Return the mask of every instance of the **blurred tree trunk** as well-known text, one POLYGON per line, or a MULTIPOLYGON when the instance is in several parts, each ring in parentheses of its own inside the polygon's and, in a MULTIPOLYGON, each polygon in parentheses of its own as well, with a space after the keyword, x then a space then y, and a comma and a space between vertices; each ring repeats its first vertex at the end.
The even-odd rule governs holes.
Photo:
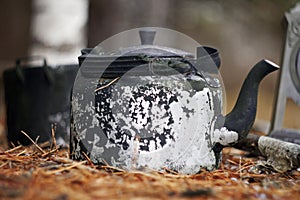
POLYGON ((31 4, 31 0, 18 1, 16 0, 2 0, 0 3, 1 10, 0 15, 0 21, 1 25, 0 34, 1 38, 0 59, 1 63, 6 62, 11 60, 15 60, 15 58, 27 55, 29 43, 30 41, 29 37, 30 33, 30 26, 31 4))
POLYGON ((48 59, 48 63, 54 64, 77 63, 77 58, 80 54, 80 50, 86 46, 86 26, 88 14, 88 0, 33 0, 33 6, 34 10, 32 18, 32 33, 31 55, 40 55, 45 57, 48 59))
POLYGON ((1 0, 0 3, 1 12, 0 13, 0 22, 1 26, 0 31, 0 38, 1 42, 0 49, 0 145, 4 144, 6 140, 5 129, 6 125, 5 114, 6 109, 4 103, 4 90, 2 76, 3 71, 13 65, 17 57, 22 57, 28 55, 28 49, 30 41, 30 26, 31 4, 31 0, 25 0, 21 1, 17 0, 1 0))

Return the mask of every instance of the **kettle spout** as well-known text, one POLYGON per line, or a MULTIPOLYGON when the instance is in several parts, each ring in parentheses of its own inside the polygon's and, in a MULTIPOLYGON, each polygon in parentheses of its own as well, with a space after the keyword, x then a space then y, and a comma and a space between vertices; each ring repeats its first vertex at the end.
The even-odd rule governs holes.
POLYGON ((262 60, 256 64, 251 70, 245 80, 240 91, 237 101, 234 107, 230 113, 225 116, 225 122, 224 126, 230 131, 234 131, 238 133, 238 142, 246 138, 254 122, 256 116, 257 104, 258 88, 261 81, 264 77, 270 73, 279 69, 279 66, 268 60, 262 60))

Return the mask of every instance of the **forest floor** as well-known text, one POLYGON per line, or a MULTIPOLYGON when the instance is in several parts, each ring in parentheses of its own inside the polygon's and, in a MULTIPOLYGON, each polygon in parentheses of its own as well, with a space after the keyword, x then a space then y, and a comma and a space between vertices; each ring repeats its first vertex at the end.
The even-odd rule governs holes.
POLYGON ((41 199, 65 200, 72 199, 76 200, 103 199, 221 199, 223 200, 232 199, 300 199, 300 169, 296 169, 283 173, 278 173, 264 167, 257 165, 265 158, 259 157, 248 157, 246 152, 231 148, 225 148, 223 151, 223 157, 221 167, 217 170, 211 172, 203 170, 201 173, 193 175, 181 175, 167 169, 161 172, 155 171, 148 172, 134 171, 128 172, 109 166, 95 166, 88 159, 84 161, 74 161, 69 158, 68 149, 47 145, 46 147, 33 145, 28 147, 18 146, 8 149, 0 146, 0 199, 20 199, 24 200, 41 199))

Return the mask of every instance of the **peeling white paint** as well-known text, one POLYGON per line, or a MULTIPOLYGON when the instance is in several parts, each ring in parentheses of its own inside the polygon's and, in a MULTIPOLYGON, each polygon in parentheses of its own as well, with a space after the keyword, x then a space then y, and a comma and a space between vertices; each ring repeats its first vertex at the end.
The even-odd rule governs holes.
POLYGON ((228 145, 234 143, 238 141, 238 133, 234 131, 230 131, 225 127, 220 128, 222 129, 217 129, 213 131, 212 135, 212 139, 216 144, 217 142, 225 146, 226 145, 228 145))
MULTIPOLYGON (((229 131, 225 128, 215 129, 216 114, 214 102, 220 103, 219 107, 222 107, 221 102, 222 90, 219 88, 213 90, 209 87, 205 87, 198 91, 192 88, 187 78, 182 75, 165 77, 157 76, 143 76, 139 79, 125 76, 121 78, 118 82, 105 89, 97 91, 96 95, 96 99, 85 103, 81 94, 77 95, 81 98, 74 98, 73 103, 73 111, 80 113, 86 112, 82 115, 78 113, 78 119, 74 118, 74 125, 80 130, 87 128, 96 128, 99 132, 78 132, 82 139, 87 138, 81 134, 94 134, 94 141, 89 143, 91 150, 90 159, 96 163, 102 162, 103 159, 110 164, 127 170, 148 169, 160 170, 167 168, 177 171, 184 174, 193 174, 198 172, 202 167, 211 170, 215 169, 218 161, 212 148, 218 142, 223 145, 237 141, 237 133, 229 131), (89 118, 87 122, 79 119, 85 116, 89 118), (97 142, 102 141, 102 146, 98 146, 97 142), (107 113, 108 107, 111 114, 107 113), (213 100, 218 97, 218 101, 213 100)), ((199 82, 203 80, 196 77, 199 82)))

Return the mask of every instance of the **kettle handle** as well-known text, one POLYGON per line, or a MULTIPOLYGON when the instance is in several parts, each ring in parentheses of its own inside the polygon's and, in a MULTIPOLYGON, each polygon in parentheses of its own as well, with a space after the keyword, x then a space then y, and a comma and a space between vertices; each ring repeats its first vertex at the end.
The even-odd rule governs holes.
POLYGON ((31 56, 29 57, 23 57, 16 59, 16 63, 15 61, 16 67, 16 74, 19 80, 23 83, 25 83, 25 76, 24 72, 22 68, 22 64, 23 62, 27 63, 35 61, 42 60, 42 68, 45 75, 46 79, 50 85, 54 83, 54 75, 50 68, 47 64, 46 58, 45 58, 41 56, 31 56))

